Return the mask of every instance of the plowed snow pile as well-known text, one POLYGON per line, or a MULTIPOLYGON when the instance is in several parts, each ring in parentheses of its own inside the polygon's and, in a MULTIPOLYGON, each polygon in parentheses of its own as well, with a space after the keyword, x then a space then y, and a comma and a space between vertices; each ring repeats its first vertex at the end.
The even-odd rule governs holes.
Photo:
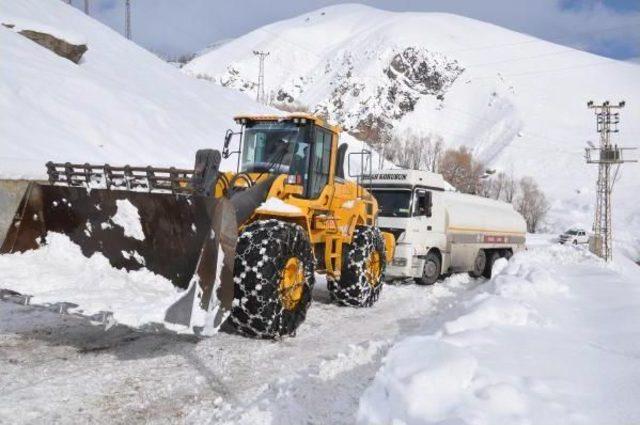
POLYGON ((608 267, 583 250, 558 245, 536 249, 516 255, 510 263, 500 260, 495 266, 495 278, 477 288, 475 294, 446 313, 438 332, 407 338, 390 350, 374 381, 360 399, 358 422, 370 424, 532 424, 573 423, 607 424, 638 423, 640 419, 640 285, 640 269, 629 263, 623 263, 616 268, 608 267))
POLYGON ((71 242, 67 236, 50 232, 47 236, 47 243, 37 250, 0 256, 0 287, 33 296, 32 304, 54 303, 64 301, 80 305, 74 311, 89 315, 105 311, 114 313, 113 318, 119 323, 131 326, 138 326, 151 322, 162 323, 165 311, 179 297, 179 293, 170 281, 145 269, 130 272, 113 268, 102 254, 98 253, 88 258, 83 255, 79 246, 71 242))

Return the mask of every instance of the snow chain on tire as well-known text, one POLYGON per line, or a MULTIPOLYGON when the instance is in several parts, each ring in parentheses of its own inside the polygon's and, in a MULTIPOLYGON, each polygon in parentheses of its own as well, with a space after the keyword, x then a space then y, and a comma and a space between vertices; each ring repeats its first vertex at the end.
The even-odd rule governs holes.
POLYGON ((378 228, 363 226, 356 228, 352 242, 346 249, 346 253, 343 257, 342 272, 339 280, 328 278, 327 284, 332 300, 338 304, 348 306, 368 307, 374 304, 378 298, 383 285, 382 278, 386 265, 385 249, 384 240, 378 228), (375 250, 378 254, 380 263, 380 275, 377 282, 368 282, 365 270, 369 258, 375 250))
POLYGON ((284 335, 293 335, 298 327, 304 320, 311 301, 311 294, 315 282, 313 254, 308 236, 301 226, 291 223, 271 219, 251 223, 244 230, 238 240, 234 265, 234 301, 229 321, 236 331, 247 336, 263 338, 273 338, 284 335), (301 264, 300 277, 303 277, 301 284, 297 285, 299 295, 294 303, 287 308, 281 285, 285 267, 292 260, 301 264))

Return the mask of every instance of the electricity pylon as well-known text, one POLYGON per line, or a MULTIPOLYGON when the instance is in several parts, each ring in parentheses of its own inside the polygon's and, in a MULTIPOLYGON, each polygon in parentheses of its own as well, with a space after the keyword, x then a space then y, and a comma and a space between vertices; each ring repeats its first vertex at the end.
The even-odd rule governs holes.
POLYGON ((125 0, 125 35, 127 39, 131 39, 131 19, 130 4, 130 0, 125 0))
POLYGON ((266 104, 266 100, 264 88, 264 62, 265 58, 269 55, 269 52, 254 50, 253 54, 259 57, 259 68, 258 83, 256 101, 262 104, 266 104))
POLYGON ((595 111, 597 130, 600 136, 600 142, 598 147, 592 146, 586 148, 586 163, 591 164, 599 164, 599 170, 597 183, 595 216, 593 225, 594 237, 590 248, 594 253, 607 261, 612 260, 612 229, 611 220, 612 208, 611 197, 613 186, 617 177, 620 165, 626 162, 638 162, 634 160, 623 160, 623 152, 634 148, 624 148, 611 144, 611 133, 618 133, 619 113, 614 111, 624 107, 626 102, 622 101, 615 105, 607 101, 599 105, 590 100, 586 105, 595 111), (611 166, 615 166, 613 180, 611 176, 611 166), (598 154, 592 156, 593 152, 598 154))

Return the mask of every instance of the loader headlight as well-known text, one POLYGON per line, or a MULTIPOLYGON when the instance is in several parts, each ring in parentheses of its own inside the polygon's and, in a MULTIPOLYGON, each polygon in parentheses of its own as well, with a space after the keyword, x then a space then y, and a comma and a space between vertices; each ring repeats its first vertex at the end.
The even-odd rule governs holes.
POLYGON ((392 261, 392 265, 395 266, 399 267, 403 267, 407 265, 407 258, 403 257, 394 257, 392 261))

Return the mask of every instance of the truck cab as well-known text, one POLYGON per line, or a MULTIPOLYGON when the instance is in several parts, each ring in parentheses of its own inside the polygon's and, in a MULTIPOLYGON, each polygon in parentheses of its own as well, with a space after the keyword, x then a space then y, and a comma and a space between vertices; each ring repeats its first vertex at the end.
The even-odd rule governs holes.
POLYGON ((423 275, 426 257, 431 250, 440 254, 440 270, 437 270, 438 275, 448 267, 448 258, 441 249, 446 246, 446 238, 442 197, 445 185, 441 175, 420 170, 384 170, 371 175, 371 190, 379 205, 378 224, 381 230, 393 234, 396 241, 396 251, 393 259, 387 267, 385 275, 388 280, 415 278, 419 278, 423 275))

